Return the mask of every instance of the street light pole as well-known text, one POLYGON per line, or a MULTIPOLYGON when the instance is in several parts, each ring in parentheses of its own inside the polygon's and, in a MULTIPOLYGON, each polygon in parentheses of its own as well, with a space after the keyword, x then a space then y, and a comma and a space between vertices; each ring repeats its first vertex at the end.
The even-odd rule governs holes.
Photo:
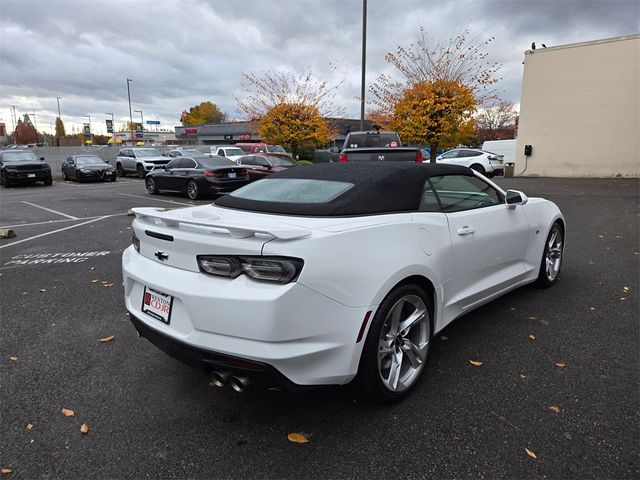
POLYGON ((57 98, 58 117, 61 118, 60 108, 60 104, 59 100, 60 102, 61 97, 57 96, 59 97, 55 97, 57 98))
POLYGON ((362 35, 362 60, 361 89, 361 96, 360 103, 361 101, 360 116, 360 131, 364 130, 364 123, 365 101, 365 81, 366 49, 366 33, 367 11, 367 0, 363 0, 363 12, 362 35))
POLYGON ((38 134, 37 125, 36 114, 34 110, 32 114, 33 114, 34 126, 36 133, 36 143, 38 143, 38 134))
POLYGON ((132 112, 131 103, 130 88, 129 83, 133 81, 133 80, 126 78, 127 83, 128 99, 129 104, 130 122, 130 129, 131 139, 132 145, 134 142, 133 127, 132 112))
MULTIPOLYGON (((144 125, 143 114, 142 110, 134 110, 135 113, 140 113, 141 119, 141 132, 144 132, 144 125)), ((143 135, 143 140, 144 138, 144 133, 143 135)))
POLYGON ((88 114, 84 116, 89 118, 89 124, 90 138, 90 142, 93 143, 92 138, 93 137, 91 121, 91 116, 88 114))

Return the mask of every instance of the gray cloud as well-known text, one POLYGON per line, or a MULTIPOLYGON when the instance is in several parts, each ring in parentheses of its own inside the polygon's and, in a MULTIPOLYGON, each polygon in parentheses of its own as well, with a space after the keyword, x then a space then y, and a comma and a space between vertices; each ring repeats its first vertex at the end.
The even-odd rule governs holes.
MULTIPOLYGON (((349 115, 357 117, 360 74, 361 0, 279 0, 222 0, 88 1, 3 0, 0 4, 0 120, 10 124, 9 105, 16 105, 19 113, 36 110, 39 126, 47 127, 56 117, 56 96, 60 96, 63 118, 70 131, 71 124, 79 125, 87 114, 104 126, 105 112, 114 112, 118 124, 129 120, 125 78, 131 78, 133 108, 144 110, 145 119, 160 119, 166 128, 178 124, 180 111, 207 99, 213 101, 234 117, 236 96, 242 95, 242 73, 278 68, 300 72, 309 66, 316 76, 341 84, 337 97, 349 115)), ((533 0, 396 1, 368 0, 367 79, 370 83, 382 72, 393 73, 383 58, 386 52, 415 39, 420 24, 436 39, 445 38, 467 26, 480 38, 496 37, 490 48, 491 59, 502 64, 500 88, 506 98, 519 102, 523 53, 532 41, 556 45, 634 33, 639 31, 640 5, 637 1, 533 0)))

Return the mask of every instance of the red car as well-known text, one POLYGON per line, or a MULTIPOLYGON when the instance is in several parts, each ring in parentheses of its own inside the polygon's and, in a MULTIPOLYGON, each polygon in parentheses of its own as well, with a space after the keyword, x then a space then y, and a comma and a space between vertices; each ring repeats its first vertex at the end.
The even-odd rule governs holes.
POLYGON ((250 181, 261 179, 273 173, 279 172, 290 168, 299 166, 298 162, 288 157, 265 154, 257 154, 253 155, 247 155, 239 158, 237 164, 247 169, 250 181))

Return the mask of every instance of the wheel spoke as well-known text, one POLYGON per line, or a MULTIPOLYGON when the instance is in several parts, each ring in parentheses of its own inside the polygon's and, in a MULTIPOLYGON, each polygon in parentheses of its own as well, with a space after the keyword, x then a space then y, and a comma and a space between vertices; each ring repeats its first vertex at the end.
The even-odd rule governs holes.
POLYGON ((413 368, 419 368, 423 364, 428 344, 426 344, 421 348, 414 343, 407 339, 405 339, 401 347, 402 350, 409 360, 413 368))
POLYGON ((391 322, 388 333, 395 336, 399 331, 399 325, 403 307, 404 305, 404 301, 396 303, 391 312, 390 311, 391 322))
POLYGON ((379 361, 380 361, 388 355, 393 353, 395 351, 392 347, 384 345, 385 346, 381 345, 378 350, 378 357, 379 361))
POLYGON ((550 238, 548 242, 548 248, 550 249, 554 246, 558 233, 557 229, 555 229, 552 233, 550 238))
POLYGON ((391 358, 391 365, 388 379, 387 383, 391 390, 396 391, 398 386, 401 370, 403 354, 401 350, 397 350, 391 358))
POLYGON ((399 328, 399 332, 402 332, 403 335, 406 335, 411 328, 420 322, 425 318, 426 310, 424 309, 417 308, 410 316, 400 323, 399 328))

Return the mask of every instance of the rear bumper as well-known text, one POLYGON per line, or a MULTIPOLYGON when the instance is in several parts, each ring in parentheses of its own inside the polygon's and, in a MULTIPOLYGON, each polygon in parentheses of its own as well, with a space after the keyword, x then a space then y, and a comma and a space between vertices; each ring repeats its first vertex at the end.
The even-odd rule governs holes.
POLYGON ((169 356, 208 375, 215 372, 248 377, 256 384, 264 388, 279 388, 294 392, 306 390, 316 386, 301 386, 292 382, 276 369, 270 365, 192 346, 156 331, 131 314, 130 319, 140 336, 146 339, 169 356))
POLYGON ((367 308, 349 308, 297 283, 278 285, 255 281, 243 275, 233 280, 216 277, 169 266, 145 257, 130 247, 123 254, 123 271, 126 306, 138 331, 144 330, 147 338, 155 334, 175 346, 162 349, 182 360, 201 369, 213 370, 209 365, 222 357, 241 359, 259 364, 286 389, 294 389, 298 386, 345 384, 351 381, 357 372, 363 342, 355 343, 367 308), (142 305, 145 286, 172 296, 170 323, 166 324, 142 312, 142 305))

